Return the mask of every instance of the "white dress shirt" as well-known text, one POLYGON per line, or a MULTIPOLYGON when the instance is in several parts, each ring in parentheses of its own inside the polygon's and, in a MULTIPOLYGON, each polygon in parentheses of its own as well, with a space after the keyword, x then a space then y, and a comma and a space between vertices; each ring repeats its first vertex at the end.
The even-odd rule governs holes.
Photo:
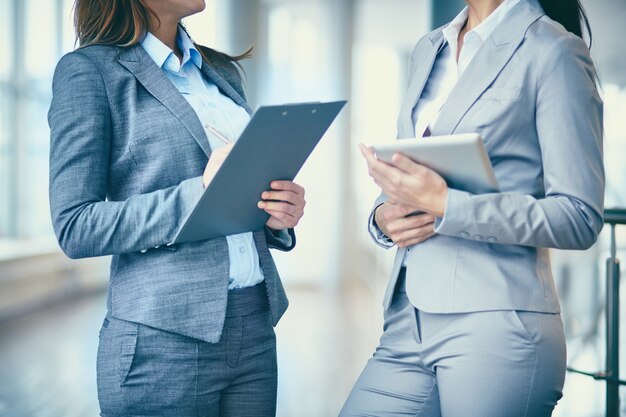
MULTIPOLYGON (((177 38, 177 43, 183 55, 182 62, 176 56, 171 49, 149 32, 142 42, 142 46, 195 111, 205 130, 212 150, 225 146, 225 142, 218 140, 211 130, 215 130, 232 141, 236 141, 250 119, 249 114, 232 100, 221 92, 214 83, 204 77, 200 69, 202 65, 202 57, 187 34, 179 28, 177 38)), ((253 286, 263 281, 264 276, 260 266, 258 254, 252 232, 226 236, 228 246, 230 264, 229 289, 241 288, 253 286)))
MULTIPOLYGON (((427 81, 412 114, 416 136, 420 137, 435 124, 446 101, 462 75, 473 59, 476 54, 498 25, 505 19, 508 14, 521 0, 504 0, 504 2, 476 27, 464 35, 462 47, 457 62, 458 46, 458 37, 468 18, 469 8, 465 7, 442 32, 445 41, 435 60, 427 81)), ((370 231, 380 245, 388 248, 394 245, 393 241, 383 234, 375 224, 373 215, 370 220, 370 231)), ((408 247, 407 253, 412 249, 408 247)))
POLYGON ((442 32, 445 41, 443 49, 439 53, 420 97, 413 111, 413 118, 416 136, 421 136, 425 130, 436 123, 442 108, 456 84, 480 48, 506 16, 521 0, 506 0, 476 27, 464 35, 462 48, 457 61, 458 47, 458 37, 468 18, 468 7, 464 8, 442 32))

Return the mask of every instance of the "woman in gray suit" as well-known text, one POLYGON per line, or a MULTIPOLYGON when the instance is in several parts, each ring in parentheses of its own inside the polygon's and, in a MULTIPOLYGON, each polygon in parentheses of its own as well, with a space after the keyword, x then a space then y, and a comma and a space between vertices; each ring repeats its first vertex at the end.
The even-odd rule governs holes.
POLYGON ((259 199, 259 208, 271 215, 264 230, 203 241, 171 245, 176 233, 223 162, 252 113, 245 98, 237 62, 241 57, 231 57, 194 43, 179 22, 182 18, 204 10, 205 0, 75 0, 75 25, 80 48, 62 57, 55 72, 49 120, 51 129, 50 202, 55 232, 62 249, 72 258, 113 255, 107 301, 108 312, 101 328, 97 362, 98 392, 102 416, 206 416, 269 417, 275 415, 277 374, 274 327, 287 307, 287 300, 269 249, 291 250, 295 244, 294 228, 304 213, 304 189, 289 181, 275 181, 259 199))
POLYGON ((502 192, 478 195, 450 188, 437 173, 397 153, 389 165, 377 160, 369 148, 362 147, 372 178, 384 190, 373 209, 369 224, 373 237, 382 247, 399 247, 385 301, 385 327, 378 348, 360 376, 340 416, 549 417, 562 394, 567 359, 558 299, 550 269, 549 248, 584 250, 594 244, 603 224, 604 172, 602 158, 602 103, 596 88, 596 73, 582 34, 581 22, 587 20, 577 0, 467 0, 468 5, 452 22, 426 35, 417 44, 411 56, 409 85, 398 120, 399 138, 478 132, 482 136, 502 192), (406 216, 418 210, 427 214, 406 216))

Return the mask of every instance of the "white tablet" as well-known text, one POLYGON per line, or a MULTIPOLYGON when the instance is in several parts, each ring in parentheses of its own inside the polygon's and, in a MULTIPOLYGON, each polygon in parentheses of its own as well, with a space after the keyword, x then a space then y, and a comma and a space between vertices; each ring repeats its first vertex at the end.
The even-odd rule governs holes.
POLYGON ((411 159, 436 171, 445 179, 449 187, 477 194, 495 192, 499 190, 492 166, 482 140, 479 134, 459 134, 461 135, 435 136, 418 139, 401 139, 393 143, 381 145, 373 145, 372 147, 378 159, 389 163, 395 153, 403 154, 411 159))

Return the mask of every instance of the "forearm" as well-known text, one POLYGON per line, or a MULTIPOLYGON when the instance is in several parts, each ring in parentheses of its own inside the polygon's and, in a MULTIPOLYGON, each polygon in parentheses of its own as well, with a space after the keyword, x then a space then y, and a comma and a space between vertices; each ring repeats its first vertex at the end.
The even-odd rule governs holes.
POLYGON ((435 231, 440 234, 493 243, 508 244, 565 249, 586 249, 594 243, 603 225, 602 210, 571 196, 557 195, 539 199, 526 195, 506 193, 475 195, 456 190, 450 190, 445 215, 436 221, 435 231))
POLYGON ((64 187, 62 183, 55 184, 51 191, 51 202, 54 228, 61 248, 70 258, 82 258, 135 252, 171 243, 182 222, 193 208, 203 192, 201 176, 186 180, 177 186, 146 194, 133 196, 124 201, 81 201, 77 199, 75 204, 68 204, 67 190, 56 190, 64 187))

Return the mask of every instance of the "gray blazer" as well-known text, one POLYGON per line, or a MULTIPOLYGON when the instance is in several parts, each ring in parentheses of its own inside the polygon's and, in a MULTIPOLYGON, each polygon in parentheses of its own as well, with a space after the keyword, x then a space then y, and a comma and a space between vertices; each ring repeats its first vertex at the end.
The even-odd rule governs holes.
MULTIPOLYGON (((595 69, 584 42, 547 17, 536 0, 523 0, 511 12, 480 49, 452 92, 432 130, 433 135, 477 132, 482 135, 502 192, 497 194, 475 195, 450 189, 444 220, 438 219, 436 226, 438 235, 410 249, 407 260, 407 293, 414 306, 427 312, 442 313, 511 309, 557 313, 560 309, 551 271, 548 248, 586 249, 595 242, 603 224, 604 171, 602 157, 602 102, 597 92, 595 69)), ((415 137, 412 114, 444 39, 440 27, 420 40, 413 51, 410 62, 410 82, 398 119, 398 137, 415 137)), ((399 249, 384 303, 388 307, 406 250, 399 249)), ((384 195, 377 200, 375 208, 387 199, 384 195)))
MULTIPOLYGON (((206 134, 192 108, 140 45, 127 48, 108 46, 90 46, 70 53, 63 57, 56 68, 53 84, 53 97, 48 119, 51 129, 50 167, 50 203, 54 229, 62 250, 71 258, 79 258, 112 255, 107 306, 114 317, 211 342, 219 341, 225 316, 229 268, 228 248, 225 238, 168 246, 180 225, 202 194, 202 174, 211 152, 206 134)), ((292 243, 288 247, 267 229, 253 233, 264 275, 274 326, 285 311, 288 302, 269 249, 291 250, 295 244, 295 236, 291 229, 292 243)), ((210 62, 203 62, 202 72, 236 103, 251 111, 246 102, 239 70, 219 52, 204 48, 210 62)))

